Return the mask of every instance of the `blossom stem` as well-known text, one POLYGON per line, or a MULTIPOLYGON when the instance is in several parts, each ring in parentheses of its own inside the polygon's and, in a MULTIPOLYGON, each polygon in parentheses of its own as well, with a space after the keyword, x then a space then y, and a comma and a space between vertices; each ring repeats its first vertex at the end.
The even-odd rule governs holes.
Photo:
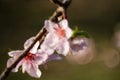
MULTIPOLYGON (((9 75, 12 69, 16 67, 16 66, 19 62, 20 61, 25 57, 30 50, 39 39, 41 45, 44 40, 46 33, 47 35, 47 30, 43 27, 40 31, 39 33, 38 31, 38 33, 35 37, 33 42, 28 48, 24 50, 22 54, 15 60, 13 64, 12 64, 8 67, 5 68, 3 72, 2 72, 0 76, 0 80, 5 80, 9 75)), ((50 18, 50 20, 57 23, 58 21, 59 23, 59 19, 58 18, 65 15, 66 11, 66 8, 69 6, 68 3, 70 4, 71 0, 64 0, 61 2, 58 0, 52 0, 52 2, 58 5, 59 5, 57 9, 50 18), (62 3, 63 2, 65 3, 62 3)))

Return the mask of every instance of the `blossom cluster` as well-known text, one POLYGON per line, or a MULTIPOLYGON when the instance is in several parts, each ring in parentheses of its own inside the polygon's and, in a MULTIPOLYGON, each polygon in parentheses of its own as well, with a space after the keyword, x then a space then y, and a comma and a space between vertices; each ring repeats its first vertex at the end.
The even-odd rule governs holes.
MULTIPOLYGON (((73 46, 69 43, 71 43, 71 40, 70 39, 73 34, 73 32, 71 28, 69 27, 67 19, 64 19, 62 20, 58 23, 53 22, 49 20, 45 20, 44 27, 47 31, 48 32, 42 44, 41 45, 39 41, 37 41, 33 47, 27 54, 17 65, 12 71, 14 72, 18 72, 18 70, 21 66, 23 74, 24 73, 26 72, 31 76, 37 78, 39 78, 41 76, 41 72, 39 68, 40 65, 45 64, 49 61, 54 60, 60 60, 64 57, 62 56, 66 56, 68 55, 70 51, 72 51, 77 54, 80 52, 79 49, 82 50, 87 47, 87 45, 84 41, 84 39, 79 41, 79 39, 73 42, 74 44, 74 42, 78 42, 79 46, 78 44, 77 46, 73 44, 73 46), (72 47, 75 46, 74 48, 72 47), (74 49, 75 48, 77 49, 74 49)), ((7 67, 9 67, 23 52, 23 50, 16 50, 8 52, 8 54, 11 58, 7 61, 7 67)), ((24 49, 27 49, 32 43, 34 39, 34 37, 32 37, 28 39, 24 44, 24 49)))

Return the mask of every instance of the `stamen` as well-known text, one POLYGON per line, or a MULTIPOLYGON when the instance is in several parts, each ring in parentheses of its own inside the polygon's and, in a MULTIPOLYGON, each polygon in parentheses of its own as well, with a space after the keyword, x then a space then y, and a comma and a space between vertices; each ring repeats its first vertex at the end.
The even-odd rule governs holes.
POLYGON ((24 58, 27 60, 33 60, 35 55, 36 54, 33 54, 29 52, 28 54, 27 52, 27 56, 24 58))

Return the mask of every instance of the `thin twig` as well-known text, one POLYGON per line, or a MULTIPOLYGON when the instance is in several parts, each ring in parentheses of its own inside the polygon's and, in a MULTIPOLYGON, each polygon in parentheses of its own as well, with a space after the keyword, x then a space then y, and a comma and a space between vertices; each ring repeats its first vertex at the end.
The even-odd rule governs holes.
MULTIPOLYGON (((41 41, 40 42, 41 45, 44 40, 43 36, 44 37, 47 33, 47 30, 43 27, 40 31, 35 37, 34 41, 33 42, 28 48, 24 50, 22 54, 15 60, 13 64, 12 64, 8 67, 5 68, 3 72, 2 72, 0 76, 0 80, 5 80, 9 75, 12 69, 16 67, 16 66, 19 62, 20 61, 24 58, 27 54, 37 41, 41 41)), ((68 3, 70 4, 71 0, 64 0, 61 2, 58 0, 52 0, 52 2, 53 2, 58 5, 59 5, 57 9, 52 16, 51 18, 50 16, 50 20, 57 23, 58 21, 59 23, 59 17, 61 17, 62 16, 63 18, 66 12, 66 8, 69 6, 68 3), (66 1, 66 5, 65 3, 66 1)))

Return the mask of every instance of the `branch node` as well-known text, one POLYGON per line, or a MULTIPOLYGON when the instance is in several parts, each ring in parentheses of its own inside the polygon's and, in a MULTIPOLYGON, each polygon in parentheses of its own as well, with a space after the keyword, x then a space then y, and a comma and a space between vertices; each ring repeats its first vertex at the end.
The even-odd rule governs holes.
POLYGON ((70 4, 72 0, 49 0, 53 3, 56 4, 61 7, 66 8, 64 9, 68 8, 68 7, 70 4))

